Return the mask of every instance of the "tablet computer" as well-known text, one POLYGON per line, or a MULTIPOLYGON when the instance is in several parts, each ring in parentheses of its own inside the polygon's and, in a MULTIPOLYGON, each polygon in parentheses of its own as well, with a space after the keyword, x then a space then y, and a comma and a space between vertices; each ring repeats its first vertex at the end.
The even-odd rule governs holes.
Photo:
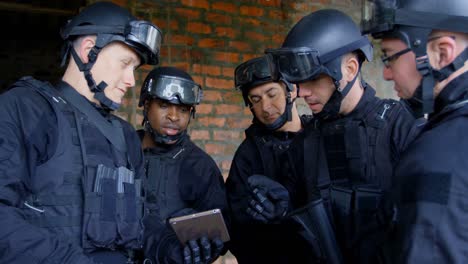
POLYGON ((188 215, 178 217, 170 218, 169 223, 175 232, 180 242, 184 245, 187 241, 205 236, 211 239, 218 237, 224 242, 229 241, 230 237, 227 229, 220 209, 213 209, 210 210, 188 215))

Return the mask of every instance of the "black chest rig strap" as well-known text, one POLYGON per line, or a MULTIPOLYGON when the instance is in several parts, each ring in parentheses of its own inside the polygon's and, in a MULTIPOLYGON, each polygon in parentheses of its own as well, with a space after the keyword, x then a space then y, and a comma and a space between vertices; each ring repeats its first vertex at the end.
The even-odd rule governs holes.
POLYGON ((110 124, 108 120, 107 120, 94 108, 90 104, 84 97, 77 93, 77 92, 67 85, 61 85, 61 91, 66 99, 74 106, 87 117, 90 122, 94 124, 107 139, 113 144, 115 148, 124 153, 126 152, 126 145, 121 125, 116 121, 112 120, 110 124))

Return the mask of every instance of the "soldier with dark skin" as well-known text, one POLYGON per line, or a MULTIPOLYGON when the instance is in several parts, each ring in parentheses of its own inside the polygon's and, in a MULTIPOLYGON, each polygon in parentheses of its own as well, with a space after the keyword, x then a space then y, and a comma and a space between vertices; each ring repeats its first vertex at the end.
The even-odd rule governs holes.
POLYGON ((466 208, 468 200, 466 194, 468 186, 467 163, 464 159, 467 155, 468 143, 466 139, 468 107, 468 26, 468 7, 465 0, 430 1, 410 0, 396 1, 365 1, 371 11, 364 22, 368 32, 381 32, 384 27, 390 25, 396 29, 403 27, 418 30, 425 30, 425 34, 414 35, 410 36, 413 43, 419 44, 411 47, 416 56, 415 62, 422 77, 420 85, 422 93, 417 96, 422 103, 422 112, 428 114, 428 120, 418 137, 409 145, 395 171, 395 184, 392 192, 396 210, 395 233, 393 239, 389 241, 389 263, 466 263, 468 259, 468 233, 466 227, 468 216, 466 208), (388 17, 389 12, 394 15, 388 17))
MULTIPOLYGON (((242 93, 245 105, 249 107, 253 115, 253 123, 245 132, 246 137, 237 150, 234 157, 226 183, 227 195, 230 207, 232 223, 230 249, 240 264, 251 263, 293 263, 308 262, 309 250, 299 233, 300 229, 298 225, 290 220, 286 220, 275 222, 274 204, 281 204, 282 195, 287 195, 287 190, 281 187, 264 194, 262 188, 256 185, 256 181, 268 183, 270 179, 281 182, 283 178, 281 165, 283 154, 288 148, 293 139, 302 131, 303 127, 310 118, 306 116, 300 117, 297 111, 295 102, 296 92, 292 85, 285 82, 272 82, 265 56, 246 61, 235 68, 235 86, 242 93), (260 189, 262 200, 257 194, 260 189)), ((280 213, 287 209, 288 203, 283 203, 283 207, 278 206, 276 211, 280 213)))
MULTIPOLYGON (((158 67, 151 71, 146 78, 141 89, 139 106, 143 108, 143 129, 138 131, 145 157, 146 183, 145 187, 146 199, 146 210, 148 214, 146 221, 157 221, 165 225, 169 218, 191 214, 213 209, 221 209, 223 214, 227 216, 227 204, 223 177, 213 159, 191 141, 187 131, 190 121, 195 117, 196 107, 200 102, 202 95, 201 86, 194 82, 191 76, 184 71, 174 67, 158 67)), ((216 260, 223 251, 224 243, 218 238, 201 237, 191 240, 183 247, 174 234, 168 234, 161 240, 158 248, 173 247, 173 254, 168 254, 164 250, 156 257, 157 261, 164 263, 210 263, 216 260)))

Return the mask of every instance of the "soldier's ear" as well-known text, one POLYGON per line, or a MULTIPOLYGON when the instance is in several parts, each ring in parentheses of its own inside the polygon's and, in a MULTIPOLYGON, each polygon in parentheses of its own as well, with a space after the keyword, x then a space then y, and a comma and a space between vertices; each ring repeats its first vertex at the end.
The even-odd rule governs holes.
POLYGON ((89 62, 88 55, 91 49, 95 46, 96 42, 95 41, 96 37, 94 36, 86 36, 78 39, 79 42, 77 46, 77 53, 84 64, 89 62))
POLYGON ((450 64, 454 61, 457 56, 457 46, 456 39, 450 36, 442 36, 444 37, 437 38, 429 42, 427 47, 428 53, 430 60, 431 65, 436 69, 440 69, 450 64))
POLYGON ((359 69, 359 62, 357 56, 354 54, 347 54, 349 55, 345 55, 342 64, 342 76, 343 74, 342 80, 344 80, 347 82, 351 82, 358 73, 359 69))

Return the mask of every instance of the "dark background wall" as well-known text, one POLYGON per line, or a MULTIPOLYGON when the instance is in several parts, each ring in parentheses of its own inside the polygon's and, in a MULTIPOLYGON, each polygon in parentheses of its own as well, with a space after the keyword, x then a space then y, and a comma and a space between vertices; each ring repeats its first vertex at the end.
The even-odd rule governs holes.
MULTIPOLYGON (((115 0, 114 2, 129 9, 139 18, 153 21, 164 32, 164 40, 161 52, 161 64, 176 66, 188 71, 204 89, 204 99, 202 104, 197 107, 197 119, 191 122, 190 132, 193 140, 213 157, 226 178, 233 154, 244 137, 243 131, 251 123, 251 113, 243 104, 242 98, 238 92, 234 90, 233 76, 234 68, 243 61, 262 54, 265 48, 280 46, 289 29, 302 17, 313 11, 323 8, 337 8, 352 16, 357 23, 360 19, 361 0, 243 0, 233 1, 193 0, 115 0)), ((40 79, 56 82, 64 71, 59 67, 61 42, 59 35, 59 30, 66 20, 88 3, 95 2, 91 0, 44 1, 32 0, 15 1, 0 0, 0 24, 2 28, 2 37, 0 52, 0 89, 5 90, 14 80, 25 75, 32 75, 40 79)), ((137 71, 137 86, 126 95, 125 102, 117 114, 130 122, 139 128, 142 120, 141 109, 137 108, 140 84, 152 67, 144 66, 137 71)), ((381 97, 393 97, 393 92, 390 83, 383 81, 381 77, 382 65, 376 58, 373 62, 364 66, 364 78, 376 88, 381 97)), ((232 258, 223 258, 220 263, 235 263, 232 258)), ((300 112, 308 112, 307 106, 299 103, 300 112)), ((378 58, 379 54, 377 45, 374 57, 378 58)))

